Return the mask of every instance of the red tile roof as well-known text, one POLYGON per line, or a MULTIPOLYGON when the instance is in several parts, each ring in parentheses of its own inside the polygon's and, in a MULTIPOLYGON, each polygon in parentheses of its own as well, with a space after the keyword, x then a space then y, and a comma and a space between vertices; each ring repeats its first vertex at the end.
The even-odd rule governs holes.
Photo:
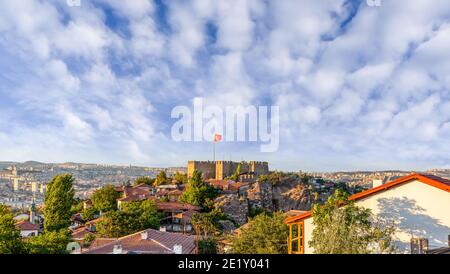
POLYGON ((186 223, 190 223, 192 219, 192 216, 196 213, 198 213, 198 211, 193 210, 189 210, 178 214, 174 216, 175 218, 180 219, 186 223))
POLYGON ((39 226, 36 225, 26 220, 24 220, 17 223, 16 222, 16 226, 19 230, 23 231, 28 230, 39 230, 39 226))
POLYGON ((112 253, 115 245, 121 245, 122 247, 123 253, 158 254, 173 254, 173 249, 174 245, 182 245, 182 254, 193 254, 195 251, 195 236, 176 233, 163 232, 151 229, 149 229, 120 238, 114 239, 108 239, 106 244, 93 246, 82 254, 108 254, 112 253), (142 233, 147 232, 147 239, 142 239, 142 233))
POLYGON ((91 232, 85 227, 80 227, 73 231, 71 235, 73 239, 80 240, 82 240, 85 236, 87 234, 93 234, 91 235, 95 234, 91 232))
POLYGON ((96 238, 91 244, 89 247, 89 250, 92 250, 97 248, 103 246, 112 242, 114 242, 118 239, 116 238, 96 238))
MULTIPOLYGON (((382 185, 371 189, 357 193, 349 197, 349 200, 354 201, 365 198, 378 193, 400 185, 414 181, 418 181, 448 192, 450 192, 450 180, 445 179, 434 175, 422 173, 413 173, 382 185)), ((309 217, 312 215, 312 211, 309 211, 302 214, 296 216, 290 217, 285 220, 286 223, 296 222, 309 217)))

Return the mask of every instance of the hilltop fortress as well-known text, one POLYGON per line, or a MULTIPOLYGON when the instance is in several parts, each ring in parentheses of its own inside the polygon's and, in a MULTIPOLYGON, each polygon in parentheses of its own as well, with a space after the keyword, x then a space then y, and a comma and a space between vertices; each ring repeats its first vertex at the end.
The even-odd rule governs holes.
POLYGON ((192 175, 194 170, 198 170, 202 172, 203 179, 211 179, 222 180, 234 174, 239 164, 241 165, 241 177, 244 179, 251 179, 256 178, 260 175, 269 173, 268 162, 253 161, 247 162, 220 161, 188 161, 188 167, 187 174, 189 179, 192 175))

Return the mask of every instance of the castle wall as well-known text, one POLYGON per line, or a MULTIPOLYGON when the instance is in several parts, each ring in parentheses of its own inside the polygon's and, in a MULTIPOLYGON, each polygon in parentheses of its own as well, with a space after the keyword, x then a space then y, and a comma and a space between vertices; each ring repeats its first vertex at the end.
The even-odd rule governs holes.
POLYGON ((202 172, 203 179, 213 179, 222 180, 234 174, 239 164, 241 165, 241 173, 254 173, 254 177, 256 178, 260 175, 269 173, 268 162, 262 162, 254 161, 246 162, 220 161, 212 162, 214 161, 188 161, 188 178, 191 178, 194 170, 196 169, 202 172))
POLYGON ((215 162, 211 161, 188 161, 188 169, 187 174, 188 178, 191 178, 194 171, 195 170, 202 172, 202 178, 204 179, 208 179, 215 178, 216 176, 216 166, 215 162))
POLYGON ((252 172, 257 176, 269 173, 268 162, 252 161, 250 161, 251 172, 252 172))

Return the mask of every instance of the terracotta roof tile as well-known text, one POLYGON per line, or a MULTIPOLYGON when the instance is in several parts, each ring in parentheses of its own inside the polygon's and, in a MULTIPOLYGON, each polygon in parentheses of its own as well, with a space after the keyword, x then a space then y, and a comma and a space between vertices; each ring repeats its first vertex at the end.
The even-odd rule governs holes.
POLYGON ((39 230, 39 226, 36 225, 26 220, 24 220, 17 223, 16 222, 16 227, 20 230, 22 231, 27 230, 39 230))
POLYGON ((124 253, 158 254, 172 254, 174 245, 181 245, 183 254, 191 254, 195 252, 195 236, 175 233, 164 232, 151 229, 148 229, 143 231, 120 238, 114 239, 108 239, 108 243, 100 246, 94 246, 82 253, 87 254, 107 254, 112 253, 115 245, 121 245, 124 253), (147 232, 147 239, 142 239, 142 233, 147 232))

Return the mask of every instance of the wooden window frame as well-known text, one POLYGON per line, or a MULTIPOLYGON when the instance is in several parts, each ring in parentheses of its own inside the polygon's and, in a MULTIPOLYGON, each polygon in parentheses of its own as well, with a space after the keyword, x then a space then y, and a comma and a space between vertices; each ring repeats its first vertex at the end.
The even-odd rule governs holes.
POLYGON ((304 223, 305 222, 302 221, 290 224, 289 225, 289 229, 288 250, 288 254, 304 254, 304 243, 305 239, 304 228, 304 223), (296 226, 297 228, 297 237, 293 238, 293 227, 296 226), (297 250, 292 250, 294 241, 297 241, 297 250))

